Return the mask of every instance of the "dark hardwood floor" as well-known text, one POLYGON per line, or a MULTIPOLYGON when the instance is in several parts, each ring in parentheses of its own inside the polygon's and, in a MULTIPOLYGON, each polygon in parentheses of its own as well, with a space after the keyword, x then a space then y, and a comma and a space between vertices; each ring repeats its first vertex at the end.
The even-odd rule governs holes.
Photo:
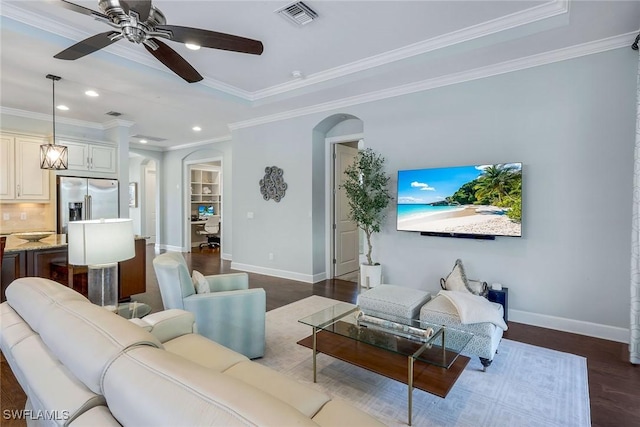
MULTIPOLYGON (((521 324, 509 321, 509 329, 503 337, 513 340, 582 356, 587 359, 592 426, 640 426, 640 366, 631 365, 628 360, 628 346, 625 344, 521 324)), ((318 295, 348 302, 355 302, 358 290, 355 283, 338 280, 327 280, 314 284, 309 284, 250 273, 250 287, 265 288, 267 299, 267 311, 313 295, 318 295)), ((25 422, 4 419, 2 410, 24 408, 26 398, 3 357, 1 358, 0 370, 0 425, 15 426, 24 426, 25 422)), ((195 269, 206 275, 231 272, 230 262, 220 260, 218 250, 204 248, 184 255, 191 269, 195 269)), ((157 284, 151 261, 156 255, 152 247, 147 246, 147 293, 133 298, 149 303, 155 312, 162 309, 157 288, 157 284)))

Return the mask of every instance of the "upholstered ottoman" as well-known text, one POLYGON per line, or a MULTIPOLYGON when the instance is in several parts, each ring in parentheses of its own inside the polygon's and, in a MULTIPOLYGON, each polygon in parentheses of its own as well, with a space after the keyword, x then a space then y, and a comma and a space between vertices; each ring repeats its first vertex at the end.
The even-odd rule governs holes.
POLYGON ((364 313, 375 315, 383 315, 390 320, 395 316, 400 318, 417 319, 421 308, 425 303, 431 299, 431 294, 428 292, 410 288, 395 285, 381 284, 363 293, 358 296, 357 304, 364 313))
MULTIPOLYGON (((462 324, 456 308, 449 299, 441 295, 437 295, 421 308, 420 313, 420 321, 431 324, 442 325, 475 334, 464 350, 464 353, 472 354, 478 356, 483 366, 483 372, 491 364, 496 353, 503 334, 503 329, 492 323, 486 322, 480 323, 462 324)), ((497 303, 490 303, 501 316, 503 315, 503 306, 497 303)))

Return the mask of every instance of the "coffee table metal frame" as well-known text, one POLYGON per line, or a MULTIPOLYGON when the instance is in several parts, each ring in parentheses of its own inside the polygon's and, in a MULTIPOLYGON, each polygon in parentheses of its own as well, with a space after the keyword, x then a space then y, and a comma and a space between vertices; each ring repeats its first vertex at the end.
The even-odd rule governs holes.
POLYGON ((404 325, 421 329, 432 328, 434 332, 429 338, 416 336, 412 338, 396 330, 380 327, 372 328, 378 334, 387 335, 398 341, 405 340, 421 344, 417 350, 406 352, 388 347, 378 340, 372 339, 369 334, 364 334, 359 331, 370 329, 365 326, 360 326, 353 316, 360 311, 358 306, 346 303, 339 303, 299 320, 299 322, 312 327, 313 381, 317 383, 317 335, 319 331, 329 331, 368 344, 407 356, 408 416, 408 426, 412 425, 412 400, 414 384, 414 362, 418 360, 444 368, 448 369, 471 339, 473 334, 439 325, 426 324, 416 320, 385 316, 379 313, 370 313, 397 325, 404 325), (434 347, 441 347, 441 359, 423 355, 425 351, 434 347), (349 333, 343 327, 339 332, 334 326, 338 321, 354 322, 348 327, 349 333), (446 336, 452 332, 456 337, 451 344, 457 347, 446 348, 450 341, 446 336))

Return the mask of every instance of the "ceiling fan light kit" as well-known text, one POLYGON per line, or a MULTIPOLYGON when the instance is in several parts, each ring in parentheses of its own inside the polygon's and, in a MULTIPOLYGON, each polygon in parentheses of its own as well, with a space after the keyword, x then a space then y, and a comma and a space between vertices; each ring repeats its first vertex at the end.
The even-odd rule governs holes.
POLYGON ((68 152, 66 146, 58 145, 55 144, 55 112, 56 108, 55 101, 55 82, 61 80, 61 77, 49 74, 45 78, 52 80, 52 85, 53 101, 52 105, 53 117, 53 128, 52 143, 40 145, 40 169, 59 170, 66 170, 68 167, 68 152))
POLYGON ((189 49, 204 47, 258 55, 262 54, 263 46, 260 41, 223 33, 195 28, 171 25, 167 25, 165 15, 152 4, 151 0, 99 0, 98 5, 102 13, 64 0, 61 0, 63 7, 89 16, 116 29, 98 34, 83 40, 55 55, 54 58, 66 60, 75 60, 106 47, 122 39, 138 44, 143 44, 146 49, 169 69, 189 83, 200 82, 203 78, 189 63, 170 47, 159 40, 160 38, 186 44, 189 49))

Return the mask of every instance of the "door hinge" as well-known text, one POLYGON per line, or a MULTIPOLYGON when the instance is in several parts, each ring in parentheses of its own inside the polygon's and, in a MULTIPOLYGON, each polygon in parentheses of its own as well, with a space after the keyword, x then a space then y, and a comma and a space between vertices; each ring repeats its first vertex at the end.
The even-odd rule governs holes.
POLYGON ((334 257, 333 262, 334 265, 335 263, 336 265, 337 261, 334 257))
POLYGON ((337 157, 336 153, 333 153, 333 159, 336 159, 337 157))
POLYGON ((337 229, 337 225, 335 224, 333 224, 333 229, 336 230, 337 229))

